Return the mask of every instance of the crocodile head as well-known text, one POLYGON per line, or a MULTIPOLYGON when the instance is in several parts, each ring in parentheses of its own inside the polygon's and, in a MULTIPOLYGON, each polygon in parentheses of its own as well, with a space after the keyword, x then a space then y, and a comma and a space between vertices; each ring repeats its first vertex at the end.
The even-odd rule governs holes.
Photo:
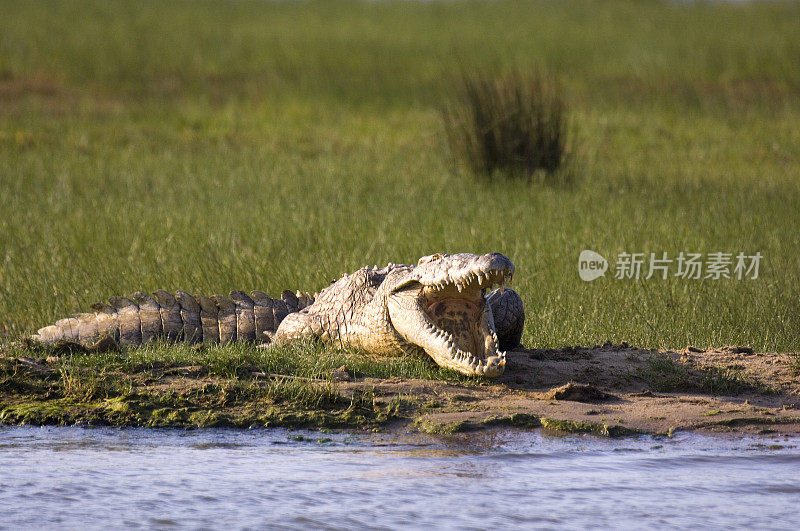
POLYGON ((437 254, 421 258, 417 266, 384 286, 389 319, 394 330, 406 343, 420 347, 438 364, 464 374, 493 377, 503 374, 506 362, 505 353, 498 350, 499 343, 490 306, 486 299, 486 292, 495 285, 504 286, 513 276, 514 266, 510 259, 498 252, 481 255, 462 253, 453 255, 437 254))

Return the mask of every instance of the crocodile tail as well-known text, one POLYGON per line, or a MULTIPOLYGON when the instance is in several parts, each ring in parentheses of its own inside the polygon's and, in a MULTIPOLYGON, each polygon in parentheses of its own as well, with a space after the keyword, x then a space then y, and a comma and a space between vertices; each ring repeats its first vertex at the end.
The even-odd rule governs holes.
POLYGON ((179 291, 174 294, 158 289, 152 295, 139 291, 128 297, 112 297, 107 304, 99 303, 92 306, 93 313, 82 313, 58 321, 53 325, 42 328, 30 339, 47 344, 63 342, 80 344, 88 348, 100 348, 111 343, 122 347, 139 345, 161 338, 174 342, 181 341, 189 343, 213 343, 237 341, 261 341, 272 335, 287 315, 300 310, 313 303, 313 297, 306 293, 284 291, 280 299, 274 299, 260 291, 253 291, 249 295, 241 291, 232 291, 228 297, 217 295, 210 297, 179 291))

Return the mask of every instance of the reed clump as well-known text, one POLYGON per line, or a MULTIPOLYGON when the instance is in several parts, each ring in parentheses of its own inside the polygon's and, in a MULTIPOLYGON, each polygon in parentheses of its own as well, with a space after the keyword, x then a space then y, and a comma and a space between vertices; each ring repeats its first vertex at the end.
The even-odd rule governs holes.
POLYGON ((567 155, 567 108, 563 99, 561 85, 553 78, 540 73, 526 73, 514 71, 500 76, 482 72, 464 75, 455 83, 456 89, 454 96, 444 107, 443 113, 447 138, 455 161, 471 173, 491 178, 513 176, 529 177, 543 172, 545 180, 552 180, 564 163, 567 155))

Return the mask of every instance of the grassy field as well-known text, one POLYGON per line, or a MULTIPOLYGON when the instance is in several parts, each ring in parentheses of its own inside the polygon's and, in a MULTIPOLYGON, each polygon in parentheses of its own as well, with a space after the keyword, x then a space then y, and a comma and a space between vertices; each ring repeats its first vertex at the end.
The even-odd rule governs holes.
POLYGON ((762 351, 799 351, 800 341, 800 3, 560 2, 252 2, 248 1, 0 2, 0 341, 12 340, 112 295, 160 288, 209 293, 258 288, 274 295, 286 288, 314 291, 361 265, 409 262, 436 251, 504 252, 518 267, 513 283, 527 305, 524 344, 538 347, 625 341, 645 348, 745 344, 762 351), (449 94, 450 81, 463 72, 546 69, 562 81, 571 116, 574 183, 560 186, 476 180, 453 169, 439 111, 449 94), (587 284, 577 277, 577 254, 588 247, 612 260, 619 252, 761 252, 764 257, 758 280, 615 280, 612 274, 587 284))

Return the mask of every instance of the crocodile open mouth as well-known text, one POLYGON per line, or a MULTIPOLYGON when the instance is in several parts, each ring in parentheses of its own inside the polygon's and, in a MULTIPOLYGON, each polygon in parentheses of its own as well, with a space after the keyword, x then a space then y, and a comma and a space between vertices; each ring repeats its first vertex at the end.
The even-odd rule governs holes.
POLYGON ((499 341, 492 314, 492 305, 487 302, 487 291, 497 285, 501 288, 510 281, 514 273, 514 264, 500 252, 481 255, 461 253, 456 255, 439 254, 423 257, 407 279, 395 286, 387 298, 388 318, 398 337, 402 349, 406 351, 421 349, 439 365, 467 375, 492 377, 501 375, 505 369, 506 359, 505 353, 499 351, 499 341))
POLYGON ((475 374, 487 376, 497 376, 503 372, 505 365, 505 353, 498 351, 498 340, 490 308, 486 301, 485 293, 496 285, 502 287, 511 280, 512 272, 506 269, 492 269, 484 272, 467 274, 464 278, 449 280, 436 284, 424 286, 419 299, 423 310, 433 326, 428 326, 428 333, 433 335, 438 343, 440 353, 449 358, 448 366, 466 374, 475 374))

